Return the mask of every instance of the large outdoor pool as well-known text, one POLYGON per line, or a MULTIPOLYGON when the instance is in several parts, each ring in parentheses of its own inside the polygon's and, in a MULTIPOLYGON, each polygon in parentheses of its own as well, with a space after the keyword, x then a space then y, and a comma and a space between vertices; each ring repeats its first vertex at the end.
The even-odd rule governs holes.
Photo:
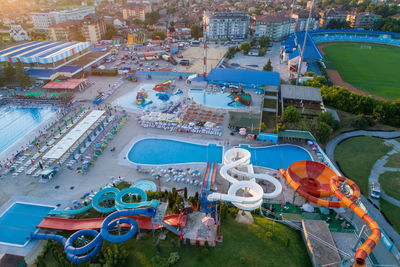
POLYGON ((129 160, 137 164, 148 164, 155 165, 174 164, 198 162, 216 162, 221 163, 222 159, 222 147, 214 144, 205 145, 201 145, 190 143, 166 139, 144 139, 135 143, 129 152, 128 155, 129 160))
POLYGON ((9 107, 0 107, 0 153, 4 151, 14 143, 27 134, 31 131, 38 127, 42 123, 49 119, 55 114, 56 110, 47 108, 31 108, 9 107))
POLYGON ((50 210, 54 209, 54 207, 23 203, 16 202, 1 215, 0 220, 0 243, 4 243, 9 245, 20 246, 25 246, 29 240, 30 234, 37 230, 36 226, 40 224, 44 216, 47 216, 50 210))
POLYGON ((176 95, 172 93, 161 93, 168 95, 168 100, 164 101, 159 98, 158 96, 160 92, 153 90, 154 84, 141 84, 135 89, 125 95, 124 95, 117 100, 117 104, 129 110, 134 109, 152 109, 161 108, 168 105, 172 102, 178 101, 181 95, 176 95), (143 89, 146 92, 148 96, 144 105, 135 104, 137 93, 143 89))
POLYGON ((196 103, 201 104, 207 106, 221 108, 242 108, 247 106, 241 104, 238 102, 233 102, 233 100, 230 93, 214 93, 206 92, 205 93, 203 89, 191 89, 189 93, 189 97, 193 99, 196 103))
POLYGON ((297 161, 304 160, 312 160, 311 156, 306 150, 301 147, 293 145, 281 145, 265 147, 257 148, 253 148, 246 145, 242 145, 241 147, 246 149, 251 152, 251 163, 256 166, 260 166, 278 170, 278 169, 282 168, 286 170, 291 164, 297 161))
MULTIPOLYGON (((135 143, 128 154, 129 160, 137 164, 145 164, 156 165, 173 164, 197 162, 214 162, 221 163, 223 150, 221 146, 217 146, 216 144, 202 145, 166 139, 144 139, 135 143)), ((287 169, 293 162, 303 160, 312 160, 310 154, 304 149, 298 146, 290 145, 283 145, 255 148, 244 145, 240 147, 243 147, 251 152, 251 163, 256 166, 278 169, 282 168, 287 169)))

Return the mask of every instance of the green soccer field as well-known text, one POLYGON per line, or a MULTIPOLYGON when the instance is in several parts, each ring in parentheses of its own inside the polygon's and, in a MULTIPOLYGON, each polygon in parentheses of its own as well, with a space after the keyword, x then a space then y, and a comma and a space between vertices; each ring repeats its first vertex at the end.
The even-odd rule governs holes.
POLYGON ((343 80, 351 84, 361 90, 375 95, 394 100, 400 98, 400 47, 396 47, 390 46, 365 43, 333 43, 325 45, 323 49, 326 54, 328 68, 335 68, 339 73, 343 80))

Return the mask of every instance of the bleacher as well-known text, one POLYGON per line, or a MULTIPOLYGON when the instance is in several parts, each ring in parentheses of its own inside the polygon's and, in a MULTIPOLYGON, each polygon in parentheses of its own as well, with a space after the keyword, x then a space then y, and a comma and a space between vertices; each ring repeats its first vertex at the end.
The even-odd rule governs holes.
POLYGON ((319 30, 317 31, 311 31, 310 34, 315 43, 328 42, 364 42, 381 44, 392 45, 396 45, 400 46, 400 34, 396 33, 382 32, 373 31, 355 30, 319 30))

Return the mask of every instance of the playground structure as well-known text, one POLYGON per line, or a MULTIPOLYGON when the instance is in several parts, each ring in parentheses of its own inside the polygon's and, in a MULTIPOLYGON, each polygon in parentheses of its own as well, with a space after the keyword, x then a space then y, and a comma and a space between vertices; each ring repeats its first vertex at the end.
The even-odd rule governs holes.
POLYGON ((135 100, 134 104, 139 105, 143 107, 144 107, 154 102, 150 101, 152 100, 148 101, 147 100, 148 95, 147 93, 143 88, 141 91, 137 92, 136 100, 135 100))
POLYGON ((250 106, 251 104, 251 95, 244 92, 243 89, 238 89, 232 88, 231 91, 231 96, 233 100, 232 102, 228 103, 229 106, 233 105, 236 102, 238 102, 243 105, 250 106))
POLYGON ((232 148, 224 153, 224 164, 220 171, 221 176, 231 184, 227 194, 225 194, 214 192, 207 196, 207 201, 213 201, 220 200, 229 201, 238 208, 244 210, 253 210, 259 208, 263 202, 263 198, 274 198, 280 195, 283 187, 277 179, 267 174, 258 174, 254 173, 253 165, 250 162, 251 154, 248 150, 241 148, 232 148), (255 180, 263 180, 273 184, 275 188, 273 192, 265 193, 263 189, 255 180), (232 176, 237 174, 237 176, 250 179, 251 180, 238 180, 232 176), (237 196, 237 192, 241 190, 245 191, 244 192, 243 196, 237 196), (238 170, 240 169, 238 168, 247 169, 247 171, 238 170))
POLYGON ((169 80, 166 80, 160 83, 155 85, 152 89, 160 92, 165 92, 172 88, 173 86, 173 80, 171 79, 167 79, 169 80))
POLYGON ((355 262, 353 266, 357 267, 366 265, 366 259, 379 241, 381 237, 381 232, 379 227, 375 221, 363 210, 356 204, 360 196, 360 191, 357 185, 351 180, 345 177, 338 176, 334 171, 327 166, 318 162, 308 161, 298 161, 289 166, 287 170, 280 169, 280 173, 284 176, 289 184, 295 191, 308 200, 322 206, 331 208, 348 207, 367 223, 371 229, 372 233, 356 252, 355 257, 355 262), (331 201, 322 199, 334 195, 340 200, 338 201, 331 201))

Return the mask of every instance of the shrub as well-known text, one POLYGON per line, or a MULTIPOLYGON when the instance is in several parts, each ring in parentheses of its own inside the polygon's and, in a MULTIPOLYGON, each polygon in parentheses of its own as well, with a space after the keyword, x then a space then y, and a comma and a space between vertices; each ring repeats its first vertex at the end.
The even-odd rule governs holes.
POLYGON ((294 123, 295 122, 299 122, 301 117, 301 114, 299 110, 298 110, 293 106, 287 106, 283 113, 283 121, 286 122, 294 123))
POLYGON ((323 122, 329 125, 334 130, 335 130, 339 129, 340 125, 338 121, 334 118, 331 112, 327 111, 320 113, 317 118, 317 121, 318 123, 323 122))
POLYGON ((270 239, 273 237, 273 233, 268 231, 267 233, 266 231, 266 236, 269 240, 270 239))
POLYGON ((209 253, 209 249, 207 248, 203 248, 201 251, 202 256, 204 257, 208 255, 209 253))
POLYGON ((374 120, 369 116, 359 115, 352 122, 352 126, 358 129, 365 129, 365 128, 374 126, 375 124, 374 120))
POLYGON ((332 132, 332 128, 327 124, 323 122, 319 122, 321 123, 318 123, 316 134, 317 140, 322 143, 326 143, 330 138, 331 132, 332 132))

